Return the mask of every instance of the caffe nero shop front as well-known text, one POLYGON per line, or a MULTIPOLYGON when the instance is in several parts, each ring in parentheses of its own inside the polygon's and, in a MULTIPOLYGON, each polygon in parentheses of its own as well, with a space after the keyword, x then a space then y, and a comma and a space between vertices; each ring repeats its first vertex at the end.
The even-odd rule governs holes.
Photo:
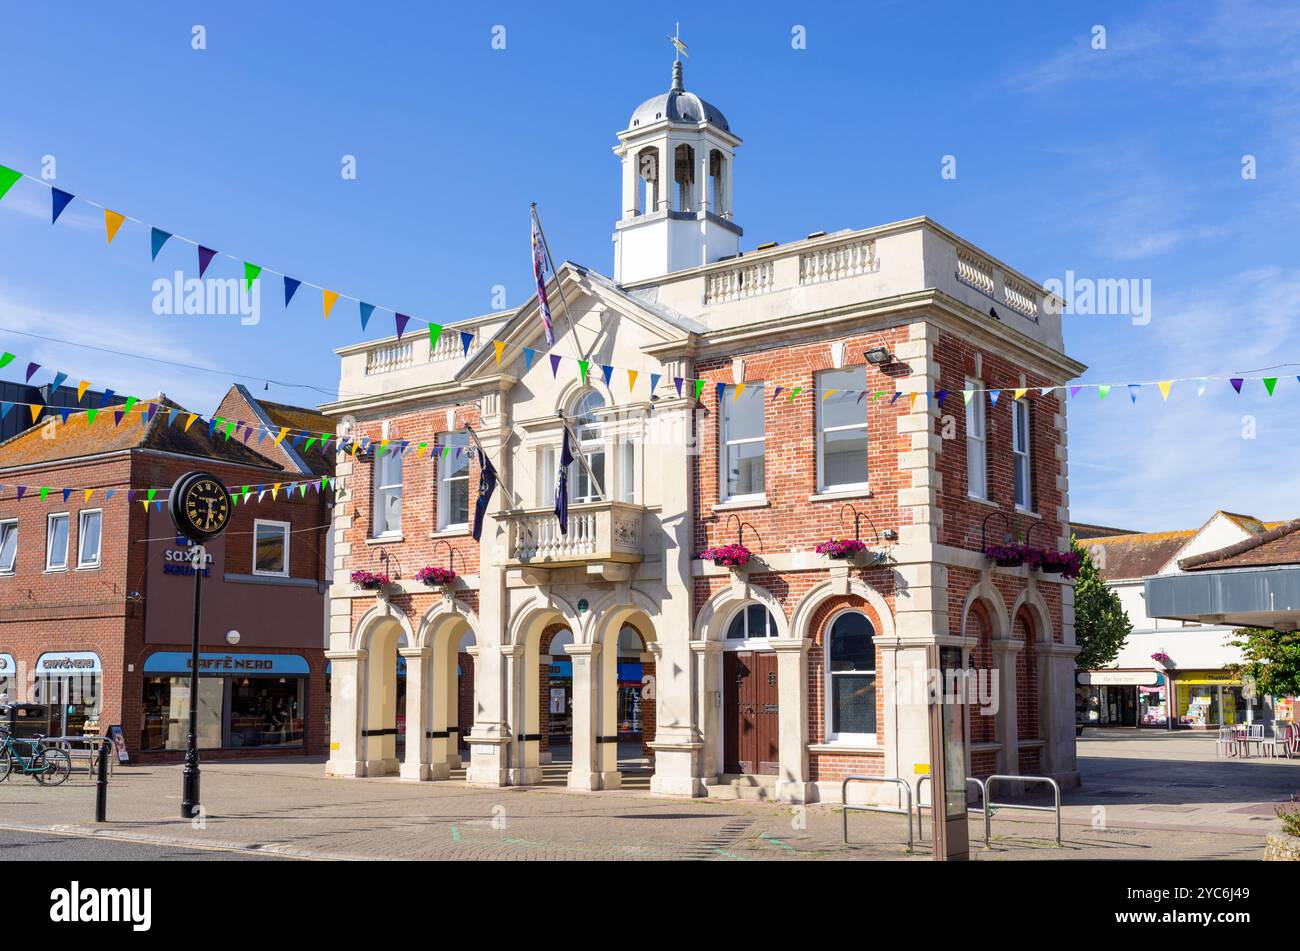
MULTIPOLYGON (((199 748, 232 750, 298 747, 304 746, 307 690, 310 670, 306 658, 293 654, 207 653, 200 653, 197 714, 199 748)), ((151 654, 144 663, 143 712, 140 748, 142 752, 184 750, 189 722, 190 654, 179 651, 161 651, 151 654)))

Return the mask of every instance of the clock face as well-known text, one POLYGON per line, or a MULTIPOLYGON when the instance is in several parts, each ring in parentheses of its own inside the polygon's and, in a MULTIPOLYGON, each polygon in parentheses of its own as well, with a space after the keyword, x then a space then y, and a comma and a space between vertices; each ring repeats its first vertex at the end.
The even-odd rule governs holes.
POLYGON ((194 541, 203 541, 217 536, 226 528, 231 512, 231 500, 224 486, 215 477, 202 473, 188 475, 178 481, 173 510, 173 518, 181 532, 194 541))

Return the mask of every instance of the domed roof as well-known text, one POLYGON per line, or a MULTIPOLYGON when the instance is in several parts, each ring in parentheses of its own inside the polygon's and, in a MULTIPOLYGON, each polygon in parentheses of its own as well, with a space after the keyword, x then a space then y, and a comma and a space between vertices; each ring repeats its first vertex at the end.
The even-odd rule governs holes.
POLYGON ((694 124, 707 122, 729 132, 729 124, 719 109, 693 93, 685 91, 682 82, 682 64, 677 60, 674 64, 672 86, 668 92, 654 97, 641 104, 634 112, 627 128, 632 129, 666 120, 671 123, 694 124))

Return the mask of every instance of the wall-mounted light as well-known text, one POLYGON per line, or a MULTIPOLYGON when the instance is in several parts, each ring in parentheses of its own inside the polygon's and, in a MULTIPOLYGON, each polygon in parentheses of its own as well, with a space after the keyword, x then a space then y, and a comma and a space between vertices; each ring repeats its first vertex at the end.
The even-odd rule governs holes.
POLYGON ((863 357, 872 365, 881 366, 887 365, 893 362, 894 357, 887 347, 881 346, 877 346, 864 351, 863 357))

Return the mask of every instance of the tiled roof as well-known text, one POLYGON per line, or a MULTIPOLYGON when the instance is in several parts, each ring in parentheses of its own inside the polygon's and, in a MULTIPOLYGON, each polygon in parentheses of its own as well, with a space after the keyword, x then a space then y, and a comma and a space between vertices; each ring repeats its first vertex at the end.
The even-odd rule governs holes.
POLYGON ((1114 536, 1142 534, 1131 529, 1122 529, 1084 523, 1070 523, 1070 531, 1077 539, 1089 539, 1114 536))
POLYGON ((44 427, 39 425, 24 431, 0 444, 0 470, 13 467, 65 461, 83 457, 133 449, 159 450, 210 459, 269 468, 281 468, 233 438, 227 439, 223 434, 210 438, 207 424, 197 421, 186 430, 184 423, 189 411, 164 397, 136 405, 145 407, 151 402, 160 407, 148 422, 144 413, 135 408, 120 424, 115 424, 113 412, 121 406, 102 408, 91 425, 86 411, 71 414, 66 423, 58 424, 55 439, 43 438, 44 427), (169 425, 169 409, 181 410, 175 424, 169 425))
POLYGON ((1247 539, 1224 548, 1180 560, 1179 567, 1187 571, 1208 570, 1300 564, 1300 518, 1277 524, 1247 539))
POLYGON ((1107 580, 1117 580, 1143 578, 1154 574, 1165 564, 1196 534, 1196 530, 1121 535, 1086 539, 1083 543, 1084 548, 1092 552, 1099 545, 1104 553, 1104 562, 1094 554, 1093 559, 1101 576, 1107 580))
MULTIPOLYGON (((337 421, 312 409, 257 400, 257 404, 274 425, 311 433, 335 433, 337 421)), ((334 475, 334 456, 317 442, 309 451, 304 445, 295 450, 315 475, 334 475)))

